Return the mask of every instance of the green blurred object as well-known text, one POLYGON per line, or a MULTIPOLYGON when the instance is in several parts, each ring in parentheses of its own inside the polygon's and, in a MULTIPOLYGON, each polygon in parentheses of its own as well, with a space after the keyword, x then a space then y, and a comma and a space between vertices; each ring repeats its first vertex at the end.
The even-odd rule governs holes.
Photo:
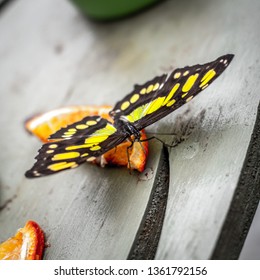
POLYGON ((159 0, 70 0, 78 6, 83 13, 92 18, 98 20, 111 20, 121 18, 132 14, 141 10, 150 5, 154 3, 159 2, 159 0))

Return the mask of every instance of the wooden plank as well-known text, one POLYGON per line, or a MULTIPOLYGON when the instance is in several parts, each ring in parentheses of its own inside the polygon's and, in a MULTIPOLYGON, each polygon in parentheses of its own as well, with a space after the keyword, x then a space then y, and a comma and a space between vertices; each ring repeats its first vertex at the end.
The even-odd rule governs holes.
MULTIPOLYGON (((45 253, 45 259, 123 259, 127 257, 142 219, 155 180, 139 181, 137 175, 131 176, 123 169, 103 169, 89 165, 57 175, 35 180, 27 180, 22 174, 31 166, 39 144, 36 139, 28 137, 23 130, 23 120, 31 114, 67 105, 95 104, 99 105, 115 103, 131 90, 133 84, 143 82, 173 67, 189 65, 210 61, 226 53, 235 53, 235 59, 223 75, 210 87, 187 106, 159 122, 149 130, 172 131, 182 135, 191 133, 187 140, 170 151, 170 189, 166 216, 156 258, 161 259, 199 259, 210 258, 218 237, 235 190, 254 124, 259 95, 259 39, 256 28, 260 24, 258 0, 252 0, 250 4, 239 1, 193 1, 187 5, 186 1, 167 1, 137 16, 123 21, 106 24, 89 22, 68 2, 60 0, 55 1, 47 0, 29 1, 21 0, 13 2, 0 16, 0 75, 0 100, 2 137, 0 143, 3 148, 0 154, 0 222, 1 226, 0 240, 6 239, 29 219, 34 219, 44 228, 50 246, 45 253)), ((148 165, 156 172, 162 145, 152 142, 148 165)))
MULTIPOLYGON (((213 259, 238 259, 246 237, 258 205, 260 197, 260 105, 259 103, 256 121, 247 153, 236 189, 227 215, 215 249, 212 256, 213 259)), ((249 232, 249 236, 252 229, 253 235, 257 233, 257 224, 259 228, 259 215, 257 212, 256 216, 255 227, 252 223, 252 228, 249 232)), ((252 245, 250 246, 251 252, 255 251, 252 245)), ((255 256, 253 252, 251 256, 255 256)))
POLYGON ((259 224, 260 218, 260 208, 259 205, 251 227, 244 245, 239 258, 241 260, 259 260, 260 257, 258 248, 255 244, 259 244, 260 228, 260 222, 259 224))
MULTIPOLYGON (((0 48, 1 58, 1 121, 2 133, 6 136, 1 138, 1 147, 5 147, 1 153, 1 213, 0 220, 1 226, 0 239, 5 240, 29 219, 35 219, 43 228, 50 246, 45 253, 45 259, 107 259, 127 258, 148 201, 154 178, 146 181, 140 181, 137 176, 131 176, 127 170, 114 168, 102 169, 95 166, 87 165, 70 172, 38 180, 29 180, 24 177, 24 173, 32 164, 40 143, 26 134, 23 128, 23 121, 30 115, 39 111, 44 111, 61 106, 75 104, 110 104, 120 98, 131 89, 133 82, 129 80, 129 73, 137 69, 138 65, 131 67, 126 63, 124 53, 130 51, 125 43, 119 46, 118 54, 114 53, 116 49, 112 48, 117 34, 110 37, 108 33, 112 26, 101 26, 86 22, 76 9, 65 1, 18 1, 13 3, 0 19, 0 34, 2 43, 0 48), (41 11, 40 15, 34 11, 41 11)), ((154 155, 147 164, 156 172, 159 155, 160 145, 153 144, 149 152, 154 155)), ((118 27, 121 37, 125 31, 118 27)), ((136 50, 133 60, 141 51, 136 50)))
MULTIPOLYGON (((193 50, 198 48, 200 52, 210 54, 226 53, 231 52, 235 54, 235 58, 228 69, 218 81, 190 105, 190 115, 196 115, 206 109, 203 121, 197 123, 195 128, 187 141, 172 150, 170 155, 171 175, 169 198, 165 221, 157 255, 157 259, 207 259, 211 257, 232 199, 238 180, 250 139, 256 116, 257 106, 259 102, 259 50, 259 39, 257 27, 260 23, 258 15, 260 7, 258 1, 250 1, 250 5, 239 1, 234 5, 234 1, 208 1, 199 14, 186 14, 180 23, 182 33, 187 29, 190 37, 187 43, 193 50), (194 37, 190 34, 200 34, 194 37)), ((185 126, 190 119, 186 116, 181 125, 185 126)), ((180 10, 174 12, 180 14, 180 10)))
POLYGON ((166 147, 162 150, 161 157, 159 163, 159 167, 157 171, 153 189, 152 189, 151 193, 143 218, 142 222, 137 233, 131 249, 128 256, 128 259, 133 260, 149 260, 154 259, 157 249, 163 225, 168 198, 169 186, 169 167, 168 152, 166 147))

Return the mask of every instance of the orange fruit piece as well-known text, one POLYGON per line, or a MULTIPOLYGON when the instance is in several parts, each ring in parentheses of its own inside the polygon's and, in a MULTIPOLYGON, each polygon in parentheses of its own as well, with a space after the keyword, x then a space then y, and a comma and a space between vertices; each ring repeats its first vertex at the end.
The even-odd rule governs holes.
MULTIPOLYGON (((102 156, 104 161, 108 163, 109 165, 122 166, 127 166, 127 168, 132 169, 139 170, 137 171, 142 172, 144 171, 148 155, 148 142, 144 142, 140 143, 136 142, 133 145, 129 150, 129 161, 128 163, 127 151, 127 147, 131 145, 131 143, 129 142, 123 142, 115 148, 107 152, 102 156)), ((145 134, 144 131, 141 131, 141 140, 147 139, 145 134)))
MULTIPOLYGON (((82 119, 87 116, 93 116, 98 115, 112 122, 114 122, 109 115, 109 111, 113 108, 110 106, 70 106, 57 109, 41 114, 39 114, 29 119, 25 123, 26 130, 40 139, 44 143, 48 142, 48 137, 55 132, 62 128, 81 120, 82 119)), ((144 169, 146 164, 148 153, 148 142, 142 142, 142 144, 135 142, 132 148, 129 149, 129 163, 127 156, 127 147, 132 144, 129 142, 124 142, 112 149, 92 162, 103 166, 108 165, 125 166, 129 168, 138 170, 141 173, 144 169)), ((141 133, 141 140, 147 139, 144 130, 141 133)))
POLYGON ((16 235, 10 238, 4 242, 0 244, 0 260, 38 260, 42 259, 42 257, 44 246, 44 235, 42 230, 36 222, 32 221, 28 221, 25 226, 17 231, 16 235))
POLYGON ((99 115, 107 120, 112 121, 108 113, 112 108, 111 106, 68 106, 70 107, 65 107, 49 111, 42 114, 39 114, 28 119, 25 123, 25 127, 27 131, 33 134, 40 139, 44 143, 48 141, 48 137, 60 129, 81 120, 82 119, 87 116, 92 116, 99 115))

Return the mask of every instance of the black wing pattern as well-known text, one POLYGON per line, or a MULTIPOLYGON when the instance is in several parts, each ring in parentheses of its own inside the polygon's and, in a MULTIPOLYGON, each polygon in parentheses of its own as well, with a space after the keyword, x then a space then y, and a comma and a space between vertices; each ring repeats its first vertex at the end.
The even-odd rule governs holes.
POLYGON ((234 55, 228 54, 218 58, 212 62, 201 65, 188 66, 183 68, 179 68, 175 70, 166 78, 166 75, 156 78, 147 83, 142 87, 135 88, 133 92, 125 97, 122 101, 118 102, 110 114, 115 120, 119 118, 131 123, 139 130, 140 130, 162 118, 191 100, 199 93, 207 87, 224 71, 231 61, 234 55))
POLYGON ((164 74, 160 76, 157 76, 151 80, 142 85, 135 85, 133 91, 124 97, 121 101, 117 102, 113 109, 109 114, 115 119, 118 118, 126 112, 133 110, 135 108, 139 107, 141 104, 148 103, 153 99, 155 94, 158 90, 164 83, 167 77, 167 74, 164 74))
POLYGON ((35 159, 37 160, 33 167, 28 171, 26 172, 25 176, 29 178, 39 177, 56 173, 68 169, 74 168, 87 161, 91 161, 97 157, 103 154, 125 140, 125 135, 121 133, 110 122, 100 117, 94 116, 92 117, 87 117, 78 122, 61 129, 52 135, 49 139, 53 141, 43 145, 39 151, 35 159))
POLYGON ((115 125, 104 119, 98 116, 87 117, 78 122, 61 129, 49 137, 50 142, 43 145, 40 150, 36 158, 36 162, 32 168, 24 175, 29 178, 42 176, 56 173, 60 171, 76 167, 83 162, 90 161, 106 152, 124 141, 129 135, 122 124, 125 122, 116 122, 120 119, 133 125, 135 129, 140 130, 157 121, 191 100, 199 93, 211 84, 226 68, 234 57, 232 54, 227 54, 211 62, 201 65, 188 66, 174 70, 170 75, 165 75, 158 76, 142 85, 135 85, 134 90, 124 98, 118 102, 110 113, 115 122, 115 125))

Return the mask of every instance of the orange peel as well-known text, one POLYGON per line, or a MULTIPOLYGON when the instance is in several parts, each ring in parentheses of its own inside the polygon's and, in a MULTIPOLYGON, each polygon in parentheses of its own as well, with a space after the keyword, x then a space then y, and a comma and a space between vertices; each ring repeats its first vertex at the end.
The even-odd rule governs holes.
MULTIPOLYGON (((107 105, 105 106, 70 106, 52 110, 42 114, 39 114, 29 119, 25 123, 26 130, 40 139, 44 143, 48 142, 49 136, 62 128, 81 120, 85 117, 98 115, 112 122, 114 122, 109 115, 109 111, 113 108, 107 105)), ((100 159, 93 160, 93 162, 102 166, 106 165, 125 166, 130 169, 135 169, 141 172, 145 169, 148 153, 148 141, 140 143, 135 142, 129 150, 129 161, 128 163, 127 148, 131 143, 126 141, 102 155, 100 159)), ((140 140, 144 140, 147 138, 144 130, 142 130, 140 140)))
POLYGON ((0 244, 0 260, 38 260, 42 259, 43 252, 44 248, 44 234, 41 228, 36 222, 32 221, 28 221, 25 226, 17 231, 16 235, 10 238, 4 242, 0 244))

